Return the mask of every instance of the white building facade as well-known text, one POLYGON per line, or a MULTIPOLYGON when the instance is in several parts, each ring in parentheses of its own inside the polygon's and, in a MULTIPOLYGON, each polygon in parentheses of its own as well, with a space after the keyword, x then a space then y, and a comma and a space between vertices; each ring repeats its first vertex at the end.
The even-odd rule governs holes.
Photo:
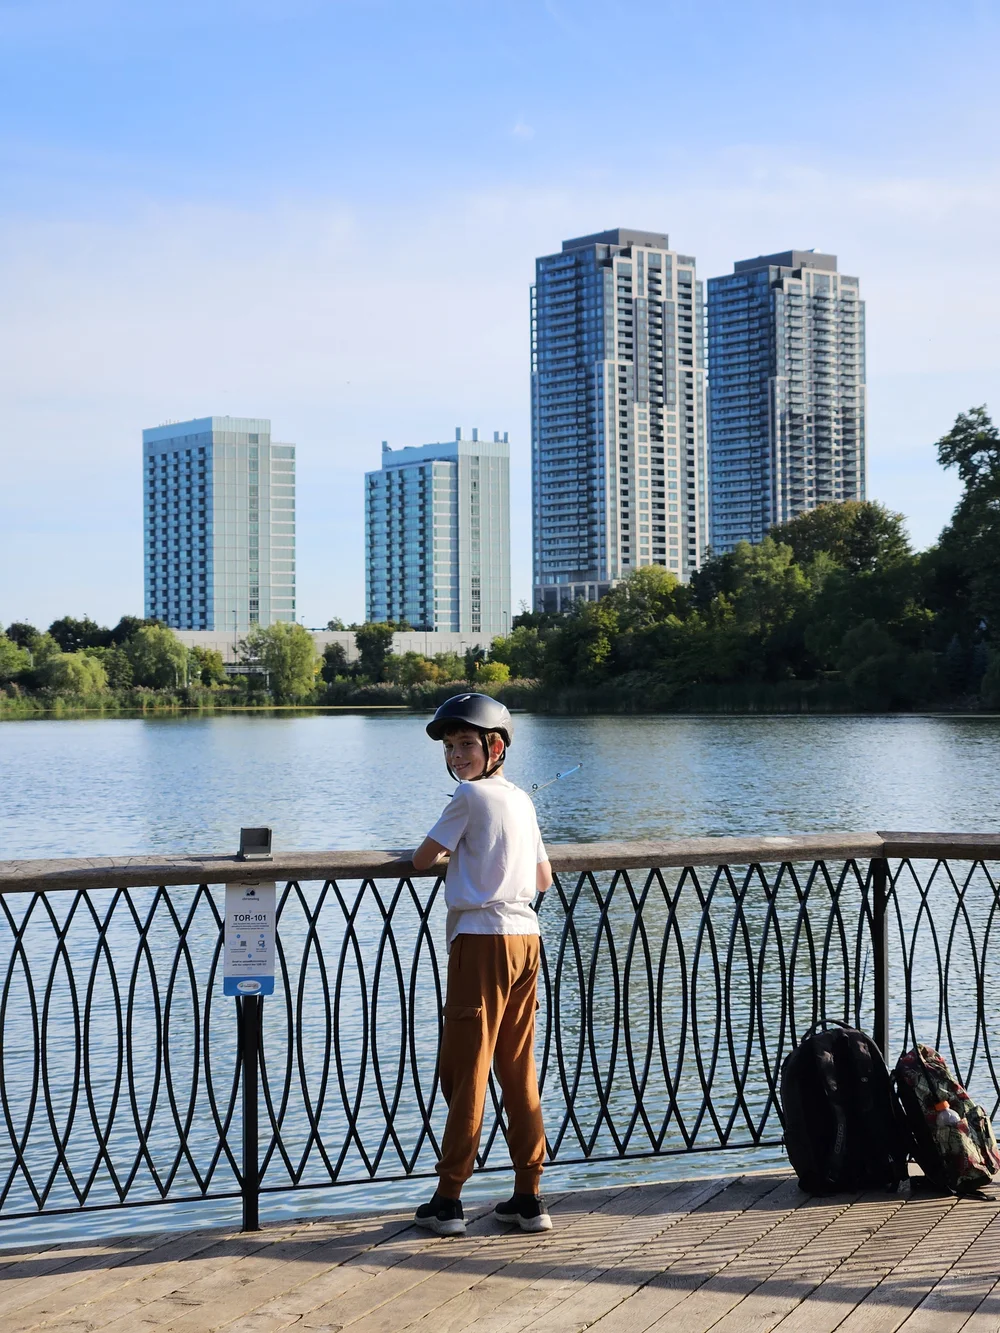
POLYGON ((244 633, 253 625, 295 620, 295 445, 272 442, 269 419, 210 417, 143 430, 144 549, 145 614, 178 629, 244 633))
POLYGON ((455 441, 392 449, 383 441, 382 467, 365 475, 365 537, 366 619, 373 622, 406 621, 416 629, 488 636, 507 633, 510 627, 510 505, 509 442, 496 431, 492 440, 480 440, 475 429, 467 440, 458 429, 455 441))

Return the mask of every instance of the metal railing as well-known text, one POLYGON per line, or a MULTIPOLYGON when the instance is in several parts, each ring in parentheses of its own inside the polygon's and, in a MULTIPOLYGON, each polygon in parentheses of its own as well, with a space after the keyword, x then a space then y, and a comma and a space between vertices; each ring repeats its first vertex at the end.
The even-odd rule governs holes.
MULTIPOLYGON (((432 1175, 445 1113, 436 1077, 444 980, 442 883, 434 873, 417 874, 401 852, 277 855, 265 868, 224 857, 0 863, 0 1218, 209 1199, 242 1198, 245 1227, 256 1228, 261 1194, 432 1175), (276 994, 227 1000, 221 988, 222 885, 262 877, 279 880, 276 994)), ((1000 1036, 1000 968, 990 967, 998 924, 1000 836, 872 834, 564 846, 551 851, 556 881, 539 908, 543 948, 537 1051, 551 1162, 584 1163, 781 1145, 777 1087, 782 1061, 810 1024, 823 1015, 848 1020, 872 1032, 890 1060, 918 1039, 936 1046, 994 1113, 1000 1100, 995 1054, 1000 1036)), ((491 1083, 477 1170, 506 1167, 502 1099, 491 1083)))

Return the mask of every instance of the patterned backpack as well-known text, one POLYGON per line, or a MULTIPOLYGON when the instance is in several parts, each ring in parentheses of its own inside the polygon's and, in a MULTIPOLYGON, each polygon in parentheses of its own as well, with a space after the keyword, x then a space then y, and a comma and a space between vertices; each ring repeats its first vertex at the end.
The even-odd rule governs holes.
POLYGON ((992 1126, 984 1108, 974 1103, 965 1089, 959 1084, 938 1052, 923 1044, 899 1058, 894 1071, 896 1085, 913 1141, 913 1155, 932 1186, 957 1194, 972 1194, 988 1184, 1000 1169, 1000 1154, 992 1126))

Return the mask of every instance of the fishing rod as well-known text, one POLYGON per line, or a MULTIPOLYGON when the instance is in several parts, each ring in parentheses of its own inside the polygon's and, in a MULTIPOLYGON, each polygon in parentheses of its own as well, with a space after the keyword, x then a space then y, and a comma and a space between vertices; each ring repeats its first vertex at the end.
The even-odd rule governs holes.
POLYGON ((530 789, 532 793, 540 791, 569 776, 578 771, 582 768, 582 763, 576 765, 569 769, 557 773, 554 778, 542 784, 534 783, 530 789))
MULTIPOLYGON (((582 762, 566 770, 557 773, 555 777, 546 782, 539 784, 534 782, 530 788, 530 792, 534 794, 548 788, 556 782, 570 776, 582 768, 582 762)), ((446 793, 449 800, 455 795, 455 791, 446 793)))

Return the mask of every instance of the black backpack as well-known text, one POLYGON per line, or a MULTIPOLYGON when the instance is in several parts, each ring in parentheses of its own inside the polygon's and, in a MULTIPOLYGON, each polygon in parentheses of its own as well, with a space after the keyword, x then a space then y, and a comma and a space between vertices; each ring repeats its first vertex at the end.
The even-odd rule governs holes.
POLYGON ((895 1192, 900 1182, 907 1179, 907 1138, 900 1108, 884 1061, 875 1043, 860 1031, 838 1021, 825 1020, 809 1029, 798 1047, 783 1062, 780 1091, 786 1151, 803 1191, 816 1195, 875 1188, 895 1192))

